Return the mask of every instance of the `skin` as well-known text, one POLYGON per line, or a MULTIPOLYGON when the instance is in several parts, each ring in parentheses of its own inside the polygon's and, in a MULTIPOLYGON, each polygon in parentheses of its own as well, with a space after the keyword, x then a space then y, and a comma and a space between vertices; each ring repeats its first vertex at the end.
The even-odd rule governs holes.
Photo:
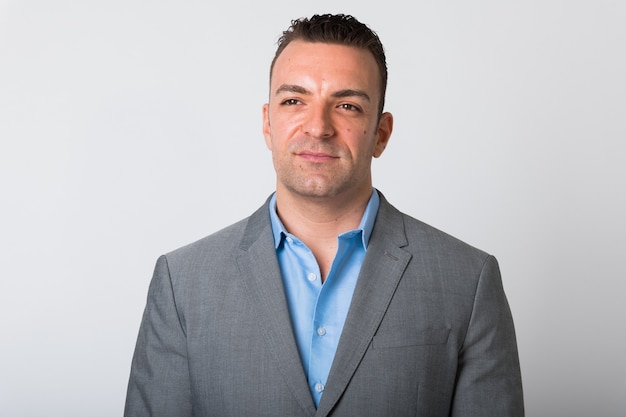
POLYGON ((316 256, 325 277, 335 256, 337 235, 358 226, 372 191, 371 160, 383 153, 392 132, 393 120, 391 113, 383 113, 379 118, 378 105, 380 98, 379 71, 373 56, 365 49, 332 44, 292 41, 275 62, 270 87, 269 102, 263 106, 263 131, 267 147, 271 151, 277 179, 276 188, 278 214, 288 231, 303 240, 316 256))

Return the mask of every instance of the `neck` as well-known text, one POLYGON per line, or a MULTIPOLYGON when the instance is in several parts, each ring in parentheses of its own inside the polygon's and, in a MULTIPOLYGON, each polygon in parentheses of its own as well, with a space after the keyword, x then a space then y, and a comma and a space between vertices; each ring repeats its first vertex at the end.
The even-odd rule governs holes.
POLYGON ((371 186, 366 190, 356 193, 352 193, 348 196, 318 197, 305 197, 291 193, 283 188, 277 187, 276 194, 277 212, 287 231, 296 236, 311 250, 317 261, 324 282, 330 270, 337 248, 337 236, 341 233, 358 228, 372 191, 371 186))
POLYGON ((312 240, 324 240, 328 239, 334 242, 339 234, 357 228, 360 223, 367 204, 371 196, 372 188, 370 187, 357 193, 353 193, 349 196, 317 197, 304 197, 290 192, 277 186, 276 197, 278 215, 287 230, 305 242, 312 240))

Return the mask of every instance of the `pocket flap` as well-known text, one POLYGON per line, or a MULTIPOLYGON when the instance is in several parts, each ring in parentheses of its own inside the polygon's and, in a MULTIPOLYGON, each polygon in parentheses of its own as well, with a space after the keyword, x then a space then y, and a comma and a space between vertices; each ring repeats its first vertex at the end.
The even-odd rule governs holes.
POLYGON ((377 349, 395 347, 414 346, 425 345, 446 344, 451 328, 440 328, 438 329, 422 329, 413 332, 409 331, 401 333, 396 333, 378 334, 374 336, 372 343, 372 348, 377 349))

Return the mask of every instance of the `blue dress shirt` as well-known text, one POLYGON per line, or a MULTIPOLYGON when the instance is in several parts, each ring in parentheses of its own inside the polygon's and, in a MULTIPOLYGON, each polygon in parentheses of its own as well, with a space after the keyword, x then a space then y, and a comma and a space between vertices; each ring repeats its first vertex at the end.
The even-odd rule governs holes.
POLYGON ((328 275, 322 286, 320 269, 312 252, 301 240, 286 231, 277 214, 275 193, 270 200, 270 215, 277 256, 283 280, 294 333, 304 369, 315 404, 319 405, 342 331, 379 207, 380 200, 377 191, 373 191, 358 228, 339 235, 337 252, 328 275))

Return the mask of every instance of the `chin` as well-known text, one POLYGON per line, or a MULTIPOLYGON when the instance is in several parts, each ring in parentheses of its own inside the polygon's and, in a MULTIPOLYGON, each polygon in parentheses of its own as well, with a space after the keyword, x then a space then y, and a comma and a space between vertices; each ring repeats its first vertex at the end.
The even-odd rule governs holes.
POLYGON ((349 194, 351 190, 355 190, 351 187, 347 186, 329 186, 331 185, 321 186, 319 184, 315 186, 303 187, 299 187, 292 189, 292 192, 302 197, 309 198, 335 198, 344 195, 349 194))

